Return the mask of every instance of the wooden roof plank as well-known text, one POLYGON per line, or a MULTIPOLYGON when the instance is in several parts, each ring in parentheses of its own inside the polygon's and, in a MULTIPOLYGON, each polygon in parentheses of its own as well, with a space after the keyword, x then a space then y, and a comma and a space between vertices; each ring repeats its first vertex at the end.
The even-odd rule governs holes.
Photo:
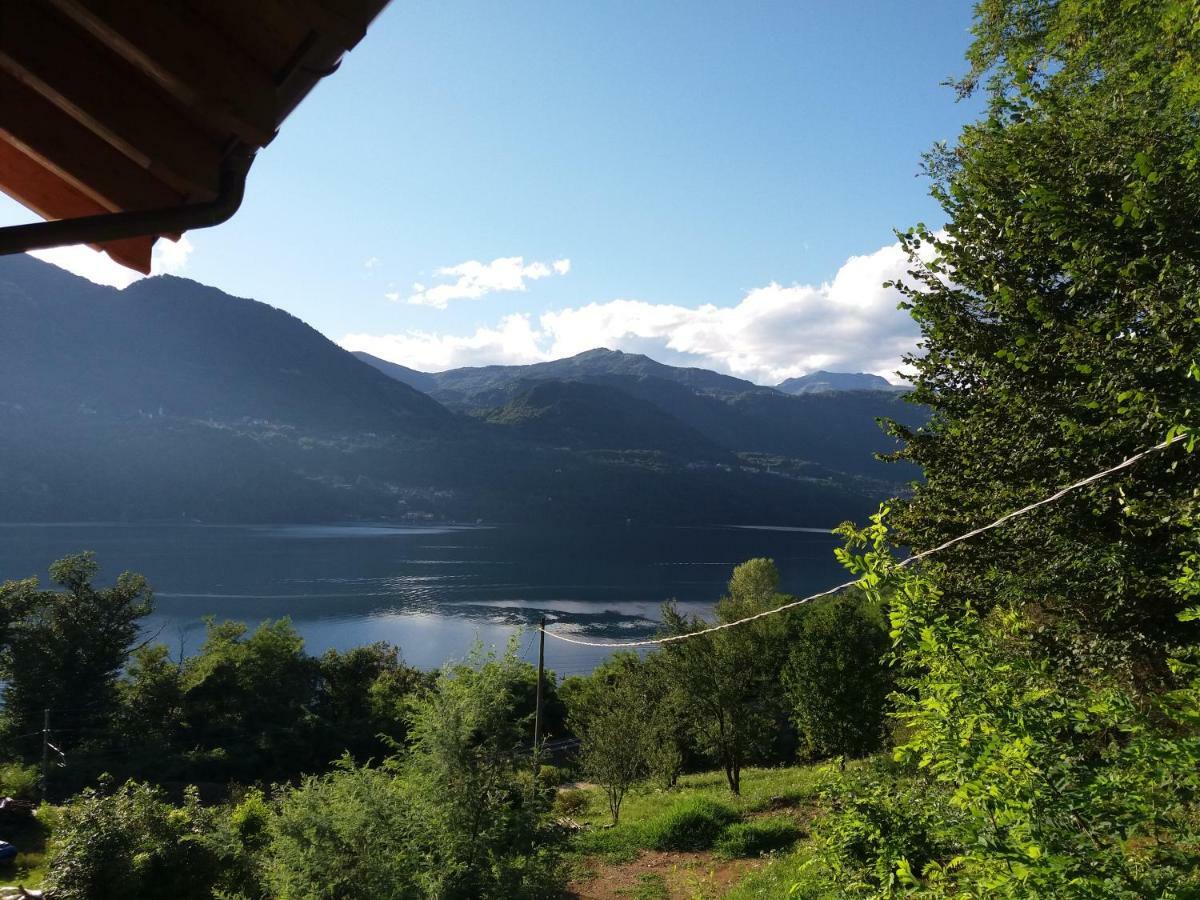
MULTIPOLYGON (((0 141, 0 188, 15 200, 46 219, 68 219, 108 212, 93 200, 8 143, 0 141)), ((156 236, 147 236, 105 243, 97 247, 121 264, 146 274, 150 273, 151 253, 156 236)))
POLYGON ((185 111, 128 64, 40 2, 0 3, 0 68, 26 84, 135 161, 178 190, 196 199, 210 199, 217 193, 222 140, 190 119, 185 111))
POLYGON ((12 144, 110 211, 162 208, 178 205, 182 199, 180 193, 172 189, 26 85, 0 72, 0 109, 19 110, 19 114, 7 116, 0 120, 0 137, 12 144))
POLYGON ((231 131, 250 144, 261 147, 272 139, 277 123, 277 102, 271 72, 254 61, 184 3, 173 0, 158 0, 149 4, 141 0, 50 0, 59 10, 166 90, 220 127, 231 131))

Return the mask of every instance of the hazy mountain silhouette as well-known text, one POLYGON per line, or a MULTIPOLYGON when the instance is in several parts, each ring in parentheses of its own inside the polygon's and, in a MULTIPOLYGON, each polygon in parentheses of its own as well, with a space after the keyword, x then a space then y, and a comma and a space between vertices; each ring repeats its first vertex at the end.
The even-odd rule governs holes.
POLYGON ((907 388, 893 384, 881 376, 865 373, 842 373, 819 370, 802 376, 788 379, 777 385, 777 389, 786 393, 797 395, 812 393, 825 393, 855 391, 891 391, 904 392, 907 388))
POLYGON ((427 395, 363 365, 305 323, 283 311, 255 301, 236 298, 189 280, 164 275, 139 281, 124 290, 97 285, 32 258, 20 255, 0 258, 0 318, 5 352, 0 353, 0 402, 16 403, 32 411, 86 409, 112 416, 141 415, 224 421, 253 420, 332 431, 429 432, 447 424, 453 418, 427 395))
POLYGON ((396 520, 622 520, 819 524, 865 515, 906 476, 872 461, 869 451, 889 445, 870 420, 896 398, 866 393, 852 403, 793 397, 710 371, 666 366, 642 356, 603 350, 531 367, 484 367, 430 375, 346 352, 286 312, 177 277, 149 278, 122 290, 99 286, 29 257, 0 257, 0 521, 129 520, 277 521, 396 520))
MULTIPOLYGON (((534 381, 584 382, 617 390, 630 401, 649 403, 712 445, 731 452, 769 453, 813 462, 832 470, 894 482, 909 481, 919 473, 911 466, 878 462, 873 454, 891 452, 899 446, 878 427, 877 418, 891 418, 913 427, 925 422, 926 411, 903 401, 903 392, 879 377, 886 390, 862 390, 861 384, 875 384, 875 376, 838 375, 824 381, 855 385, 852 389, 816 390, 795 395, 703 369, 672 367, 639 355, 599 348, 563 360, 520 366, 491 366, 454 369, 438 373, 419 373, 398 365, 396 375, 454 409, 490 419, 505 416, 501 411, 534 381)), ((360 353, 359 357, 388 373, 393 364, 360 353)), ((573 417, 561 405, 554 420, 566 427, 573 417)), ((590 415, 581 405, 574 410, 577 418, 590 415)), ((609 397, 609 407, 619 402, 618 397, 609 397)), ((546 428, 542 438, 553 440, 546 428)))

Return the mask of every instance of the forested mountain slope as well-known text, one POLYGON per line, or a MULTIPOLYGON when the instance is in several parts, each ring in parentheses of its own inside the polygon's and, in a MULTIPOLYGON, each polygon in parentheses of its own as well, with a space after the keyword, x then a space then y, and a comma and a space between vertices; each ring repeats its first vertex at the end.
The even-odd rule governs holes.
MULTIPOLYGON (((0 521, 74 520, 331 521, 350 519, 508 521, 525 519, 707 521, 830 524, 864 512, 902 486, 872 470, 871 442, 884 440, 864 407, 852 449, 821 436, 806 448, 796 448, 784 422, 744 445, 732 438, 761 404, 792 399, 717 373, 664 366, 642 357, 601 351, 535 368, 534 373, 582 372, 587 378, 555 379, 522 377, 501 367, 459 376, 457 394, 468 400, 444 406, 440 385, 427 394, 391 376, 400 375, 429 387, 416 373, 378 361, 368 366, 286 312, 180 278, 149 278, 121 291, 96 285, 29 257, 7 257, 0 267, 0 521)), ((767 413, 790 417, 791 408, 767 413)))
MULTIPOLYGON (((881 379, 887 390, 860 390, 863 376, 838 374, 832 380, 851 379, 853 390, 818 390, 794 396, 744 380, 701 369, 666 366, 641 355, 598 348, 563 360, 523 366, 494 366, 454 369, 438 373, 420 373, 360 353, 359 358, 420 389, 452 408, 491 419, 507 419, 504 409, 534 381, 584 382, 615 390, 609 403, 617 403, 623 394, 630 405, 650 404, 709 443, 730 452, 764 453, 805 460, 841 472, 899 484, 917 477, 916 467, 878 462, 873 454, 891 452, 899 447, 878 427, 877 418, 895 419, 911 427, 922 424, 927 416, 923 408, 904 402, 903 393, 881 379)), ((575 410, 578 418, 588 415, 583 409, 575 410)))

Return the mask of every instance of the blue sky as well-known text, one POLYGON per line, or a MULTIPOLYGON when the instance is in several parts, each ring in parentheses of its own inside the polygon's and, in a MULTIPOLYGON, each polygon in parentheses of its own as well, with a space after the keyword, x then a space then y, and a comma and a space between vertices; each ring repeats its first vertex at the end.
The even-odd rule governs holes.
MULTIPOLYGON (((914 334, 877 283, 903 270, 903 260, 888 251, 894 227, 941 220, 918 173, 920 153, 979 114, 977 103, 959 103, 941 81, 963 70, 971 4, 874 2, 412 2, 396 0, 337 71, 300 106, 253 167, 243 208, 230 224, 188 235, 189 248, 166 248, 159 267, 287 309, 337 341, 422 368, 546 358, 600 343, 769 381, 817 367, 890 371, 914 334)), ((28 214, 4 200, 0 221, 28 221, 28 214)), ((92 265, 88 274, 105 280, 107 268, 92 265)))

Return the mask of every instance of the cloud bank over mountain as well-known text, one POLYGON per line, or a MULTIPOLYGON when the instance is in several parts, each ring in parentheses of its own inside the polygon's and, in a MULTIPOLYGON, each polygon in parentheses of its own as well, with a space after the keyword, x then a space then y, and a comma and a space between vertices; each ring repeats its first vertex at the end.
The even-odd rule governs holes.
POLYGON ((467 334, 413 330, 387 334, 351 333, 340 338, 342 346, 425 371, 486 364, 522 364, 562 358, 599 346, 646 354, 667 364, 701 366, 770 385, 817 369, 874 372, 895 381, 904 354, 914 349, 920 333, 908 313, 896 308, 901 296, 882 283, 904 277, 909 264, 898 243, 846 260, 831 281, 818 285, 772 283, 751 290, 731 306, 708 304, 694 307, 633 299, 616 299, 547 311, 539 315, 512 313, 467 334))

